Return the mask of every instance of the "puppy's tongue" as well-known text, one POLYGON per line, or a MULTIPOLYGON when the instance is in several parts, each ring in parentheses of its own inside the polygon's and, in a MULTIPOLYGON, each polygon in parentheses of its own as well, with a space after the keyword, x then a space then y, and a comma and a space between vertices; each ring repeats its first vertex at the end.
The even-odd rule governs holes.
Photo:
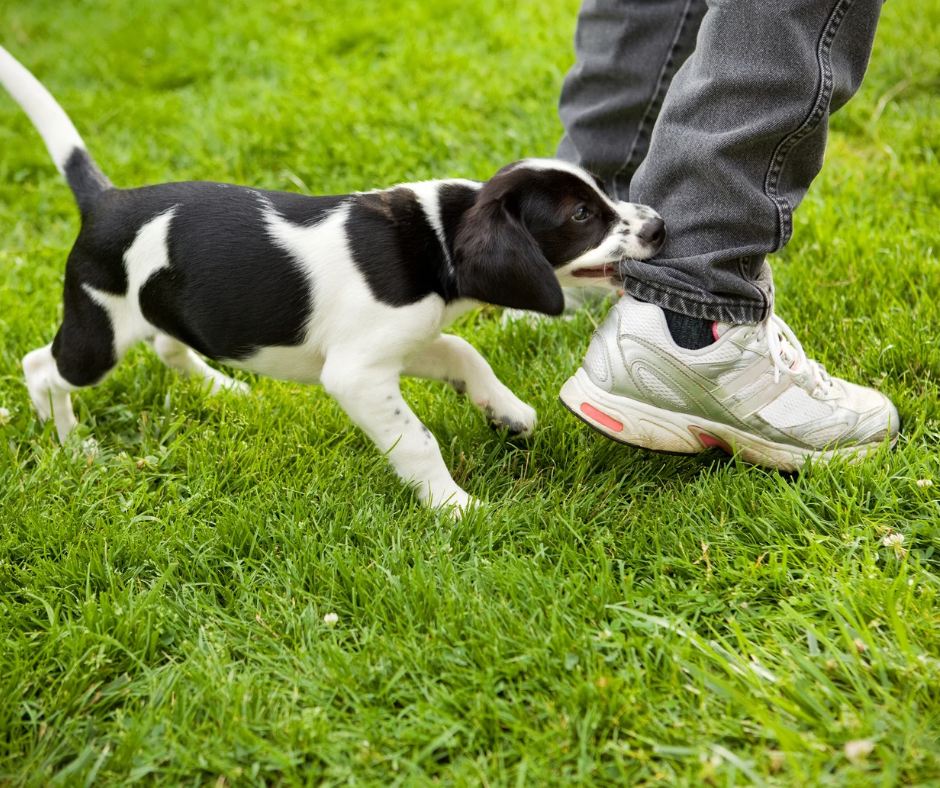
POLYGON ((602 278, 606 277, 611 278, 619 275, 618 267, 614 264, 609 264, 605 266, 596 266, 582 269, 572 272, 572 276, 580 278, 602 278))

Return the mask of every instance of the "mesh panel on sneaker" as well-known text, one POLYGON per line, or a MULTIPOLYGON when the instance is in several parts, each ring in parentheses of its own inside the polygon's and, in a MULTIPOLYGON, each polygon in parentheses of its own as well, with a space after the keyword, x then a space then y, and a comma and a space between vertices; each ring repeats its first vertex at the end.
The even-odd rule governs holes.
POLYGON ((836 382, 843 394, 841 405, 861 413, 867 412, 882 405, 882 399, 880 394, 876 390, 867 388, 851 383, 844 381, 836 381, 836 382))
POLYGON ((665 325, 659 309, 648 305, 633 303, 628 310, 621 309, 621 332, 635 335, 651 341, 661 347, 668 330, 665 325))
POLYGON ((832 406, 826 403, 815 399, 807 392, 798 386, 794 385, 785 391, 772 402, 758 411, 758 415, 770 424, 778 428, 788 428, 804 424, 812 420, 826 418, 832 414, 832 406))
POLYGON ((681 409, 686 409, 688 405, 687 399, 647 367, 641 364, 634 364, 630 371, 649 397, 655 402, 668 404, 681 409))
POLYGON ((724 363, 739 358, 742 354, 742 350, 729 341, 710 346, 710 352, 703 354, 698 354, 694 355, 682 352, 675 354, 686 363, 693 367, 700 365, 707 364, 724 363))

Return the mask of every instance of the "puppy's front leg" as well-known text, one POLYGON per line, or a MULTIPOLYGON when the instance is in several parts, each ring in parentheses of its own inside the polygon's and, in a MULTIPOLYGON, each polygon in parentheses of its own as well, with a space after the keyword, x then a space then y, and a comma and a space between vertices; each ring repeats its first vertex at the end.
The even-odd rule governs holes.
POLYGON ((357 366, 351 359, 328 357, 321 374, 321 382, 327 392, 336 399, 350 417, 388 457, 399 476, 406 482, 417 485, 418 498, 432 507, 453 506, 466 509, 472 501, 471 497, 454 482, 443 460, 436 439, 416 416, 401 396, 398 371, 387 367, 357 366))
POLYGON ((521 400, 498 379, 488 363, 473 346, 461 338, 453 335, 442 334, 423 352, 409 361, 404 371, 406 375, 446 381, 460 393, 466 393, 494 426, 507 428, 513 434, 530 435, 537 422, 535 410, 521 400))

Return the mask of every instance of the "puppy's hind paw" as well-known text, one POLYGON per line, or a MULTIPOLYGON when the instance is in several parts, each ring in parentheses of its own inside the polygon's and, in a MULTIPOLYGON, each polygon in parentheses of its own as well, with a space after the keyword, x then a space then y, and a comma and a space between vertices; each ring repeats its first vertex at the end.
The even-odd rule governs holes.
POLYGON ((245 382, 232 379, 230 383, 226 384, 226 389, 235 394, 242 395, 248 395, 251 391, 250 386, 245 382))
POLYGON ((208 391, 212 395, 225 391, 238 395, 246 395, 250 392, 250 388, 247 383, 233 379, 223 375, 211 377, 211 384, 208 391))

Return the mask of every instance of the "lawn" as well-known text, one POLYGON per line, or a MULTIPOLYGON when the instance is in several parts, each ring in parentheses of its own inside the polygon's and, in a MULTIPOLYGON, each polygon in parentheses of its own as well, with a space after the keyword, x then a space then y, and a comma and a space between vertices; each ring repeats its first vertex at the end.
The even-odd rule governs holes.
MULTIPOLYGON (((499 308, 474 311, 452 328, 481 350, 503 380, 540 412, 539 430, 527 444, 491 432, 471 404, 440 384, 406 381, 404 394, 437 437, 457 481, 488 505, 458 522, 421 509, 364 436, 320 389, 247 377, 256 395, 210 397, 138 348, 105 384, 76 396, 83 434, 101 441, 96 456, 61 447, 30 409, 19 359, 54 336, 65 257, 78 227, 77 210, 35 131, 6 94, 0 94, 0 710, 0 784, 319 785, 940 785, 940 304, 940 5, 909 0, 887 2, 870 72, 858 97, 834 119, 826 168, 798 213, 793 243, 773 261, 780 313, 828 369, 890 394, 905 426, 897 448, 855 468, 838 462, 788 478, 720 457, 669 458, 610 444, 567 414, 555 397, 579 363, 602 307, 563 321, 501 327, 499 308)), ((188 179, 213 179, 309 193, 338 193, 433 177, 486 178, 508 160, 552 153, 561 131, 554 105, 569 64, 577 2, 412 0, 343 3, 180 0, 9 0, 0 7, 0 42, 37 74, 69 111, 103 169, 119 186, 188 179)))

